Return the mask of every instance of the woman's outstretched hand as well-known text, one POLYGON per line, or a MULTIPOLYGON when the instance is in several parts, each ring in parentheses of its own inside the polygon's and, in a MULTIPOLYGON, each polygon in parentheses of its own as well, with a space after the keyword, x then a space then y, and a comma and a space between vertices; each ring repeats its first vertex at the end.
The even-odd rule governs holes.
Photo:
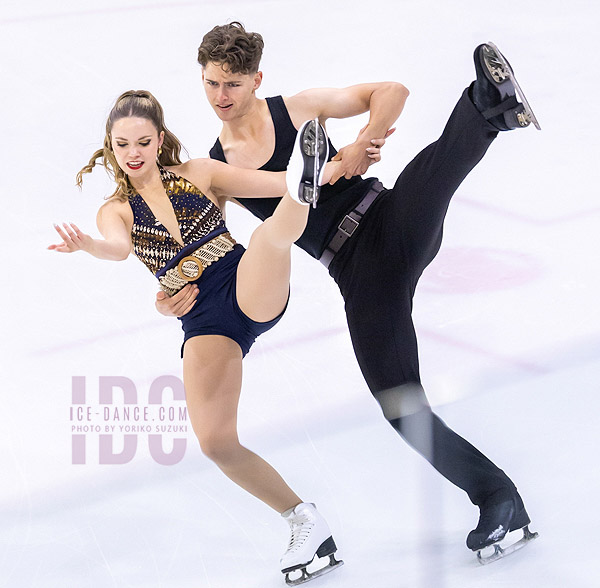
POLYGON ((80 250, 89 251, 93 242, 93 238, 86 234, 82 233, 80 229, 73 223, 63 223, 62 228, 58 225, 55 224, 54 227, 59 235, 63 239, 62 243, 49 245, 47 249, 65 253, 70 253, 80 250))

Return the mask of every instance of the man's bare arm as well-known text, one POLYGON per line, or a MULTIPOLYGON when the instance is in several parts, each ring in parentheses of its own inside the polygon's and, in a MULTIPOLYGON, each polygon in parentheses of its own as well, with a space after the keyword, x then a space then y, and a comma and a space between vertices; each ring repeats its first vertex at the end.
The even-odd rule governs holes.
POLYGON ((365 173, 371 163, 367 149, 372 147, 372 140, 386 137, 403 110, 409 92, 405 86, 396 82, 381 82, 356 85, 341 89, 331 88, 324 88, 307 90, 285 99, 293 124, 298 127, 305 119, 318 117, 323 123, 329 118, 347 118, 369 111, 370 115, 368 123, 360 132, 355 142, 341 149, 335 159, 343 161, 337 174, 331 178, 330 183, 334 183, 341 176, 349 177, 365 173))

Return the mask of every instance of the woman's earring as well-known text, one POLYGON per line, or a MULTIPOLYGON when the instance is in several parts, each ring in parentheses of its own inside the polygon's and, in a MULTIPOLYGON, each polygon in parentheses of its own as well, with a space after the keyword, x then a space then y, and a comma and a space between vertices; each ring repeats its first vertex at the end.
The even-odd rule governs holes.
POLYGON ((162 153, 162 147, 159 147, 157 155, 157 160, 159 159, 162 153))

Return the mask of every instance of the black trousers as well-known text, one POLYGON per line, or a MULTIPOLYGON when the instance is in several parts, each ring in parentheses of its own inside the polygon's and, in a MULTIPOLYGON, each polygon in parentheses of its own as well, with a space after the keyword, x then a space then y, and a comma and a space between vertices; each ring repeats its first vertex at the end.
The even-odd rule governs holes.
POLYGON ((422 454, 444 476, 467 493, 474 504, 480 505, 496 491, 510 489, 518 497, 515 487, 507 475, 469 443, 449 428, 432 412, 420 382, 417 341, 412 318, 412 300, 419 277, 438 252, 442 239, 443 223, 451 198, 463 180, 481 159, 499 132, 475 109, 466 89, 453 111, 440 138, 420 152, 401 173, 392 189, 381 194, 367 212, 353 236, 345 244, 330 265, 330 273, 339 286, 344 299, 351 340, 362 372, 371 391, 380 403, 386 417, 411 446, 422 454))

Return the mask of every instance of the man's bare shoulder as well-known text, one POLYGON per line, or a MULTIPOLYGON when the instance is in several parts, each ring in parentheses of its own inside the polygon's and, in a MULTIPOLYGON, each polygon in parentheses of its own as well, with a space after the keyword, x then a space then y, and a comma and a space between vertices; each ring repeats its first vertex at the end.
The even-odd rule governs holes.
POLYGON ((326 96, 327 89, 323 88, 312 88, 300 92, 291 96, 284 96, 283 99, 291 119, 297 129, 306 120, 315 118, 320 116, 320 108, 323 101, 326 96))
POLYGON ((299 92, 290 96, 284 96, 283 99, 287 106, 290 105, 297 108, 313 108, 318 107, 319 103, 333 89, 329 88, 311 88, 299 92))

